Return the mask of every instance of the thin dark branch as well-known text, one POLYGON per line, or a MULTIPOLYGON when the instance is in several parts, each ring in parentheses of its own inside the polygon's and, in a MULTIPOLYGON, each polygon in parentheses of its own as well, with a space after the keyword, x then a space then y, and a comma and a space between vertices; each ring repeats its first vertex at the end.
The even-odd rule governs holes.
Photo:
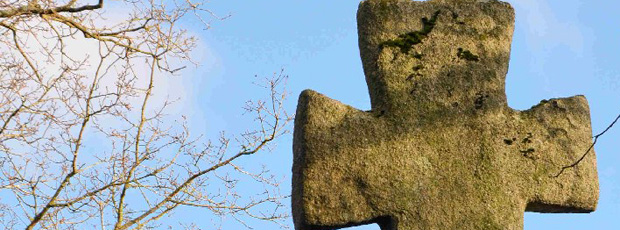
POLYGON ((126 29, 114 32, 100 33, 96 34, 99 36, 115 36, 120 34, 134 32, 145 29, 150 21, 154 19, 153 18, 149 18, 145 20, 145 21, 141 26, 129 29, 126 29))
POLYGON ((586 151, 578 160, 571 164, 563 167, 562 168, 554 177, 558 177, 567 169, 572 168, 576 166, 585 159, 585 158, 593 148, 596 144, 598 140, 598 138, 605 134, 608 131, 617 123, 620 118, 620 113, 611 124, 604 130, 600 133, 595 136, 594 135, 594 140, 593 142, 586 151))

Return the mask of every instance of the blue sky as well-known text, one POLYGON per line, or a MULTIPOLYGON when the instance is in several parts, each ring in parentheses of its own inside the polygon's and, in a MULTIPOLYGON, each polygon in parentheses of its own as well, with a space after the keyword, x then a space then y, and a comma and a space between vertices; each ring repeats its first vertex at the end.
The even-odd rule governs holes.
MULTIPOLYGON (((294 112, 298 94, 305 89, 312 89, 360 109, 369 109, 370 105, 358 50, 355 15, 359 1, 293 0, 264 0, 260 1, 213 1, 206 7, 223 16, 231 13, 231 18, 215 22, 210 30, 193 30, 201 39, 201 44, 195 52, 201 64, 198 69, 187 71, 181 79, 188 93, 184 97, 187 114, 193 129, 215 136, 221 130, 237 131, 245 129, 248 123, 239 121, 243 102, 265 92, 251 86, 256 76, 268 76, 283 69, 290 77, 288 87, 291 94, 287 106, 288 111, 294 112)), ((590 105, 594 135, 600 133, 620 112, 620 17, 620 2, 608 0, 591 1, 581 0, 509 0, 516 11, 516 25, 506 91, 510 106, 516 109, 528 109, 543 99, 572 96, 578 94, 586 95, 590 105)), ((525 214, 525 229, 620 229, 620 155, 615 150, 620 148, 620 127, 616 127, 603 136, 596 147, 600 185, 600 199, 597 211, 592 214, 525 214)), ((278 147, 269 153, 263 153, 244 163, 266 164, 277 175, 283 179, 283 193, 290 193, 290 170, 292 163, 291 134, 278 140, 278 147)), ((231 219, 224 221, 223 229, 241 229, 240 225, 231 219)), ((273 229, 277 226, 257 222, 254 229, 273 229)), ((207 212, 192 213, 192 218, 210 219, 207 212)), ((373 225, 351 229, 380 229, 373 225)), ((208 225, 208 221, 200 223, 208 225)))

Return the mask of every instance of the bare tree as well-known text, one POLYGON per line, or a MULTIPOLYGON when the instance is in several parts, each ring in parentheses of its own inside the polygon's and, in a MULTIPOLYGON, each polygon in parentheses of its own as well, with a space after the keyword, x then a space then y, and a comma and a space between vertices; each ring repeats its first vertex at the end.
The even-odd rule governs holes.
POLYGON ((283 109, 283 102, 287 95, 283 88, 286 78, 281 72, 259 84, 269 92, 266 100, 249 101, 244 107, 247 113, 252 114, 257 124, 255 128, 236 136, 223 133, 218 140, 210 141, 191 135, 184 117, 166 114, 173 102, 153 93, 167 78, 192 63, 190 53, 197 41, 178 25, 188 17, 208 28, 211 21, 222 19, 203 7, 204 3, 190 0, 140 1, 128 0, 108 1, 44 0, 0 0, 0 130, 0 225, 6 229, 92 229, 140 229, 160 226, 157 220, 172 213, 177 207, 188 206, 203 208, 219 216, 230 216, 242 223, 252 218, 279 223, 288 216, 283 212, 277 181, 266 170, 250 171, 237 164, 238 160, 268 149, 273 140, 286 133, 285 127, 292 119, 283 109), (236 185, 240 182, 253 181, 265 189, 251 194, 239 192, 236 185))

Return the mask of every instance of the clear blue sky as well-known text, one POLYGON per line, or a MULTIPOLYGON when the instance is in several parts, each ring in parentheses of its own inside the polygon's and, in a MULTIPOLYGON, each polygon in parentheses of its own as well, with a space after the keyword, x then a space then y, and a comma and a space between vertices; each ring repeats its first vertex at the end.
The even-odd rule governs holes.
MULTIPOLYGON (((359 1, 295 0, 263 0, 259 1, 213 1, 206 6, 220 15, 233 14, 230 18, 213 24, 213 29, 197 32, 203 41, 198 51, 202 65, 198 70, 186 72, 183 81, 192 92, 187 98, 195 109, 190 110, 189 118, 193 128, 213 136, 220 130, 243 130, 247 123, 239 122, 241 107, 246 100, 264 92, 251 87, 255 75, 266 76, 283 68, 290 77, 288 86, 291 93, 287 106, 289 112, 294 112, 298 95, 304 89, 312 89, 360 109, 369 109, 370 105, 357 45, 356 12, 359 1)), ((597 1, 575 0, 509 0, 516 11, 516 25, 506 89, 510 106, 516 109, 527 109, 543 99, 585 94, 590 104, 593 133, 601 132, 620 111, 620 13, 620 1, 604 0, 597 1)), ((620 149, 620 125, 600 139, 596 148, 600 185, 600 199, 597 211, 592 214, 525 214, 525 229, 620 229, 620 154, 615 150, 620 149)), ((283 179, 283 193, 290 193, 290 170, 292 163, 291 134, 279 140, 277 149, 270 153, 263 153, 244 163, 264 163, 283 179)), ((199 223, 208 229, 210 217, 207 212, 194 212, 186 217, 205 219, 199 223)), ((233 219, 224 221, 223 229, 242 229, 233 219)), ((255 229, 275 229, 275 225, 264 225, 259 222, 254 224, 255 229)), ((374 225, 351 229, 380 229, 374 225)))

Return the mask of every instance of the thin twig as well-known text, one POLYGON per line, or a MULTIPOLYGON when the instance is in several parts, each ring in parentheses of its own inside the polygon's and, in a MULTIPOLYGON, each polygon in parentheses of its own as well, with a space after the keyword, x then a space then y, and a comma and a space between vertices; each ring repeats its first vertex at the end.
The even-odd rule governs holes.
POLYGON ((572 168, 576 166, 585 159, 585 158, 597 143, 599 137, 603 135, 613 127, 620 118, 620 113, 611 124, 604 130, 600 133, 595 136, 594 135, 594 140, 593 142, 582 156, 576 161, 569 165, 562 167, 560 171, 554 176, 556 178, 560 176, 566 169, 572 168))

